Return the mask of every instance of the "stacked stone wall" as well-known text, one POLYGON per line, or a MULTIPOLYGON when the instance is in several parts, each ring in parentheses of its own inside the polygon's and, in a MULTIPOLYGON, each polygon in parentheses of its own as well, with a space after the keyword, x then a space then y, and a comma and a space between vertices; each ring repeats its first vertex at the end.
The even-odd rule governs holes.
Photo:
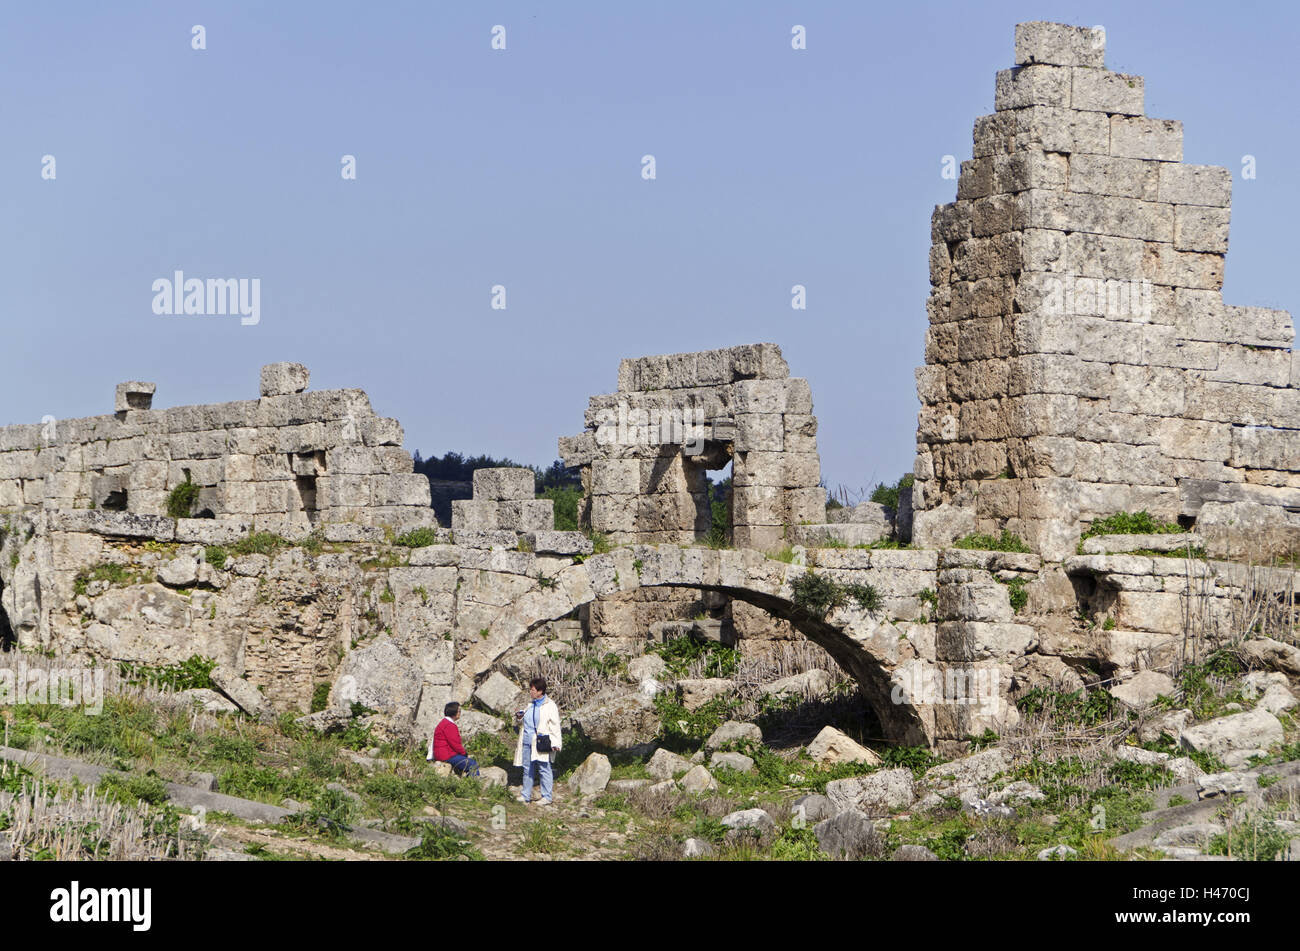
POLYGON ((1054 561, 1073 553, 1083 527, 1115 512, 1143 510, 1202 528, 1211 547, 1227 555, 1232 524, 1275 549, 1293 547, 1300 533, 1289 510, 1300 504, 1300 403, 1290 315, 1283 311, 1226 305, 1221 296, 1229 227, 1231 178, 1228 169, 1183 163, 1182 123, 1144 116, 1144 79, 1106 70, 1100 33, 1056 24, 1028 23, 1016 27, 1016 67, 997 74, 994 113, 975 121, 973 159, 962 163, 956 201, 934 210, 925 364, 917 373, 920 410, 914 499, 916 543, 936 547, 970 532, 1014 531, 1054 561))

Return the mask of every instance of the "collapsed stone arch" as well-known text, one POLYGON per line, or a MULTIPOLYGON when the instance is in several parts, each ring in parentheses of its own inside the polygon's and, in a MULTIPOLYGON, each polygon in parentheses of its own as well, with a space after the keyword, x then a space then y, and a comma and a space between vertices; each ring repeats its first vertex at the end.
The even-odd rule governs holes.
POLYGON ((927 718, 923 705, 898 694, 898 676, 909 660, 900 651, 898 630, 888 621, 852 605, 836 608, 824 618, 818 618, 794 604, 793 581, 808 568, 776 561, 752 550, 719 550, 662 545, 621 548, 567 567, 521 596, 490 625, 486 636, 462 662, 462 675, 474 680, 485 674, 502 654, 548 623, 568 616, 576 609, 614 593, 654 587, 683 588, 715 592, 749 603, 790 624, 809 640, 823 648, 841 668, 857 682, 881 724, 886 740, 897 745, 930 745, 933 740, 933 713, 927 718))

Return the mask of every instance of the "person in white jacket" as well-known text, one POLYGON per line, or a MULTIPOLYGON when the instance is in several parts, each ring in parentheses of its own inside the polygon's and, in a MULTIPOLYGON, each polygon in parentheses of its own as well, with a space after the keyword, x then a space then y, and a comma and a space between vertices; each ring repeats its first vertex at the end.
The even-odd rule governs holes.
POLYGON ((516 721, 521 725, 513 765, 523 767, 522 791, 518 801, 526 804, 532 801, 534 768, 539 776, 541 790, 540 806, 550 805, 553 797, 553 773, 552 766, 556 753, 561 749, 561 727, 558 707, 546 694, 547 684, 545 678, 536 675, 529 682, 530 703, 524 710, 516 711, 516 721), (538 746, 546 747, 549 740, 549 752, 539 750, 538 746), (538 737, 546 738, 539 743, 538 737))

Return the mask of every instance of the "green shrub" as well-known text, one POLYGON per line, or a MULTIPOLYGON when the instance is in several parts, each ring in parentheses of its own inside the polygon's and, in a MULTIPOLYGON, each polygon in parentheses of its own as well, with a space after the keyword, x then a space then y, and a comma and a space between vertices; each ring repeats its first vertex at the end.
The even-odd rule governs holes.
POLYGON ((230 550, 233 555, 240 556, 255 554, 272 555, 279 549, 285 547, 291 547, 291 543, 286 539, 274 533, 254 531, 231 546, 230 550))
POLYGON ((166 501, 167 514, 174 519, 189 518, 200 494, 200 487, 188 479, 174 487, 169 494, 166 501))
POLYGON ((914 484, 914 477, 912 473, 907 473, 901 477, 895 485, 887 486, 883 483, 878 483, 870 497, 870 501, 884 505, 892 510, 897 511, 899 503, 900 490, 910 487, 914 484))
POLYGON ((1207 855, 1230 855, 1235 858, 1248 861, 1272 861, 1287 848, 1290 835, 1278 828, 1269 817, 1262 815, 1251 815, 1243 822, 1234 822, 1230 829, 1211 838, 1208 845, 1207 855))
POLYGON ((310 712, 315 713, 324 711, 328 705, 328 701, 331 685, 329 682, 321 682, 314 685, 312 695, 310 712))
POLYGON ((205 550, 205 561, 209 564, 218 569, 224 568, 227 560, 227 553, 225 549, 219 546, 208 546, 205 550))
POLYGON ((701 641, 689 636, 680 636, 649 647, 645 652, 656 654, 666 661, 668 671, 675 677, 683 676, 691 664, 704 658, 704 677, 731 677, 736 671, 740 654, 733 648, 709 641, 701 641))
POLYGON ((870 613, 877 613, 883 608, 883 599, 875 587, 868 583, 855 583, 844 586, 844 591, 847 597, 857 603, 861 609, 870 613))
POLYGON ((965 536, 954 543, 954 548, 965 549, 1028 553, 1031 551, 1027 544, 1018 536, 1004 529, 999 537, 988 534, 974 533, 965 536))
POLYGON ((793 602, 795 606, 809 616, 823 620, 832 609, 843 604, 846 596, 843 588, 831 578, 812 571, 806 571, 793 582, 793 602))
POLYGON ((424 823, 420 844, 403 854, 407 859, 430 861, 440 861, 459 860, 463 856, 472 861, 483 861, 483 855, 467 841, 461 839, 453 832, 441 826, 424 823))
POLYGON ((1019 613, 1028 603, 1028 594, 1026 587, 1026 578, 1017 577, 1005 582, 1008 589, 1008 594, 1010 605, 1015 613, 1019 613))
POLYGON ((158 667, 152 667, 124 662, 119 662, 119 673, 127 682, 135 684, 146 683, 156 687, 179 691, 193 689, 212 689, 211 672, 217 665, 216 660, 198 655, 194 655, 177 664, 158 667))
POLYGON ((1134 513, 1122 512, 1094 521, 1082 535, 1084 539, 1098 535, 1113 534, 1164 534, 1185 533, 1189 530, 1175 522, 1165 522, 1156 518, 1146 511, 1142 510, 1134 513))
POLYGON ((438 543, 437 533, 435 529, 427 527, 421 527, 407 532, 395 538, 393 543, 399 546, 411 548, 427 547, 438 543))

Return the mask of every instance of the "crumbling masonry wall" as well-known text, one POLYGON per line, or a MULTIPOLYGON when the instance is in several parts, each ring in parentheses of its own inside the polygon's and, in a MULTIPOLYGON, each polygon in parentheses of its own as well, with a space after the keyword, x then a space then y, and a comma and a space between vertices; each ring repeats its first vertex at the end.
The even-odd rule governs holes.
POLYGON ((975 121, 973 158, 963 163, 955 202, 936 208, 933 217, 925 365, 917 371, 919 415, 914 497, 914 542, 936 548, 972 531, 1012 530, 1052 561, 1074 553, 1083 525, 1121 510, 1141 510, 1197 527, 1213 554, 1237 555, 1250 545, 1271 552, 1296 548, 1300 499, 1300 397, 1290 314, 1278 310, 1224 305, 1221 293, 1228 236, 1231 176, 1226 169, 1182 163, 1182 123, 1143 116, 1143 78, 1106 71, 1102 35, 1091 30, 1048 23, 1016 26, 1016 67, 997 74, 994 114, 975 121))
POLYGON ((414 472, 410 455, 402 448, 403 432, 398 421, 375 416, 365 392, 352 389, 306 393, 308 370, 300 364, 281 363, 262 368, 260 399, 152 410, 153 383, 125 383, 118 386, 114 414, 0 428, 0 509, 40 508, 49 511, 110 510, 145 516, 165 516, 169 492, 188 481, 199 488, 193 514, 216 524, 186 526, 184 541, 204 541, 208 535, 246 534, 251 527, 296 537, 327 521, 406 528, 434 524, 427 478, 414 472))
POLYGON ((707 535, 712 521, 704 474, 732 463, 731 541, 735 546, 769 550, 793 539, 793 528, 803 523, 825 523, 825 494, 821 487, 811 391, 806 380, 790 378, 788 366, 776 344, 756 344, 703 352, 652 356, 621 361, 617 392, 590 398, 584 434, 559 440, 559 454, 567 466, 581 468, 585 497, 582 515, 585 526, 608 535, 614 543, 691 543, 707 535))
MULTIPOLYGON (((729 515, 730 543, 768 551, 799 541, 799 526, 826 522, 811 391, 807 380, 793 378, 777 344, 761 343, 708 351, 625 359, 620 363, 617 392, 592 397, 585 415, 586 432, 558 442, 564 464, 581 469, 584 494, 580 515, 585 528, 606 534, 615 544, 691 544, 707 537, 713 521, 705 474, 732 464, 732 492, 729 515)), ((584 615, 588 633, 613 649, 636 651, 653 625, 707 614, 724 621, 729 630, 748 640, 795 636, 788 625, 757 609, 714 594, 684 589, 645 589, 593 603, 584 615)))

